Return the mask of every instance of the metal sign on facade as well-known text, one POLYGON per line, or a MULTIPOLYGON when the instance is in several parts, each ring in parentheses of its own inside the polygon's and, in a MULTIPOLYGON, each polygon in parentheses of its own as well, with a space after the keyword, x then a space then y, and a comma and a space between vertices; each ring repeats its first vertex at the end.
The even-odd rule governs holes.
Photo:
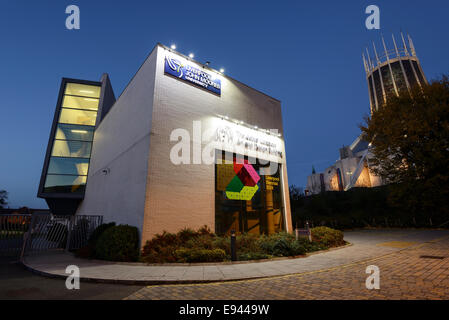
POLYGON ((180 59, 169 56, 165 56, 165 65, 164 72, 178 78, 203 88, 216 94, 221 96, 221 80, 213 75, 191 64, 183 62, 180 59))

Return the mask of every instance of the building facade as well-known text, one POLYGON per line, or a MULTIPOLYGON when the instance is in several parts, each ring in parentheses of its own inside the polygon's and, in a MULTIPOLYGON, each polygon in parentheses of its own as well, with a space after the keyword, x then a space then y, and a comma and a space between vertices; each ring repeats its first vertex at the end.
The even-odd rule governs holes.
MULTIPOLYGON (((83 190, 66 186, 65 182, 48 191, 61 191, 72 196, 76 189, 81 196, 73 214, 102 214, 105 220, 139 227, 143 243, 162 231, 176 232, 183 228, 197 228, 206 225, 217 233, 226 234, 232 231, 267 234, 282 231, 291 231, 291 223, 285 150, 280 102, 213 69, 158 43, 119 97, 108 109, 95 124, 88 168, 83 190)), ((45 161, 43 176, 53 172, 45 161)))

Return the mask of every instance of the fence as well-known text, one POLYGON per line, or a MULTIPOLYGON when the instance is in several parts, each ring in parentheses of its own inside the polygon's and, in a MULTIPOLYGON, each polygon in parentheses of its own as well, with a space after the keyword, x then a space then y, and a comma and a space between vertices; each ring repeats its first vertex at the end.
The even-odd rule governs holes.
POLYGON ((78 249, 86 245, 89 237, 96 228, 104 221, 102 216, 85 215, 69 216, 59 216, 46 214, 44 215, 10 215, 0 216, 0 255, 6 255, 19 254, 22 256, 26 254, 34 254, 45 251, 57 249, 74 250, 78 249))
POLYGON ((22 249, 23 245, 24 234, 28 231, 31 221, 31 215, 0 215, 0 256, 10 256, 18 255, 22 249))

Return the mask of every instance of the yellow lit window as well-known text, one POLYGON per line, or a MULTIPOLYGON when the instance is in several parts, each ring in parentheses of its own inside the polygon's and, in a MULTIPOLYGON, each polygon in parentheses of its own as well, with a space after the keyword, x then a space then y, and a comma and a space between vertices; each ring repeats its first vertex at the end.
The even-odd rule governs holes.
POLYGON ((88 85, 73 83, 67 83, 66 85, 65 94, 72 95, 87 97, 99 98, 100 97, 101 87, 97 86, 88 85))
POLYGON ((55 140, 53 145, 52 156, 59 157, 66 157, 85 158, 89 158, 91 153, 91 143, 89 142, 77 141, 73 141, 55 140))
POLYGON ((94 126, 96 121, 97 112, 91 111, 78 110, 62 108, 60 116, 59 123, 73 124, 94 126))
POLYGON ((83 109, 92 110, 98 110, 99 99, 93 98, 81 97, 73 96, 69 96, 65 95, 64 98, 62 107, 67 108, 83 109))

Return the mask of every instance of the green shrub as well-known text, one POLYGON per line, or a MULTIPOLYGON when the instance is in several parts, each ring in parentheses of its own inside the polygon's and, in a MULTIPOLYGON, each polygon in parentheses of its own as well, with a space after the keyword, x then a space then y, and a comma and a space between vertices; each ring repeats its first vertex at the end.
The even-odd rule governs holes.
POLYGON ((166 263, 177 262, 179 258, 175 255, 175 251, 181 248, 190 248, 205 249, 209 250, 214 249, 213 241, 216 236, 213 234, 207 226, 203 226, 197 231, 187 228, 182 229, 176 234, 167 232, 165 231, 161 234, 156 235, 144 245, 142 252, 142 261, 149 263, 166 263))
POLYGON ((77 257, 91 259, 95 258, 96 251, 96 247, 98 240, 103 233, 108 229, 115 226, 115 222, 113 222, 106 224, 102 224, 97 227, 88 238, 87 245, 77 250, 76 250, 75 254, 77 257))
POLYGON ((113 261, 137 261, 139 256, 139 238, 138 229, 135 227, 127 225, 121 225, 117 226, 113 226, 104 231, 99 237, 95 250, 95 257, 99 259, 113 261))
POLYGON ((210 235, 198 235, 198 236, 189 240, 184 243, 185 248, 199 248, 206 249, 210 250, 216 248, 214 247, 214 243, 213 241, 215 237, 211 237, 210 235))
POLYGON ((328 247, 333 247, 340 246, 345 244, 343 232, 333 229, 326 227, 316 227, 311 229, 312 236, 312 240, 317 243, 323 246, 328 247))
POLYGON ((220 262, 225 260, 226 254, 224 250, 220 249, 211 249, 213 250, 206 249, 186 248, 182 248, 175 251, 175 255, 179 262, 220 262))
POLYGON ((185 242, 199 235, 198 234, 196 231, 195 231, 189 228, 185 228, 181 230, 175 235, 174 233, 173 236, 177 237, 180 242, 185 242))
POLYGON ((229 257, 230 260, 230 255, 231 251, 230 246, 230 238, 228 237, 222 237, 218 236, 213 239, 212 240, 212 245, 214 248, 218 248, 224 250, 229 257))
MULTIPOLYGON (((212 233, 207 228, 203 228, 197 231, 189 229, 184 229, 175 234, 166 232, 157 235, 146 243, 142 252, 142 261, 149 263, 184 262, 207 262, 231 260, 230 236, 218 236, 212 233)), ((330 246, 344 245, 343 234, 339 231, 328 228, 324 230, 316 228, 315 234, 317 241, 311 242, 307 239, 301 238, 297 241, 294 235, 285 232, 269 235, 240 234, 236 238, 237 260, 248 260, 265 259, 273 257, 293 256, 302 255, 309 252, 325 249, 330 246)))
POLYGON ((93 231, 88 240, 88 244, 95 246, 96 245, 98 240, 103 233, 108 229, 115 226, 116 225, 115 222, 113 222, 106 224, 102 224, 100 225, 93 231))
MULTIPOLYGON (((236 238, 236 248, 237 252, 249 253, 252 252, 259 252, 261 251, 258 242, 260 236, 258 235, 245 233, 245 234, 238 235, 236 238)), ((230 238, 228 237, 227 239, 230 245, 230 238)))
POLYGON ((292 234, 286 233, 280 233, 267 236, 261 236, 258 242, 259 245, 265 253, 274 256, 292 256, 305 254, 306 250, 302 243, 296 240, 292 234))
MULTIPOLYGON (((142 261, 149 263, 155 263, 176 262, 175 250, 180 247, 180 243, 179 238, 176 234, 170 233, 164 231, 162 234, 156 234, 152 239, 147 241, 143 248, 142 253, 142 261)), ((185 229, 179 232, 186 233, 185 229)), ((184 237, 188 239, 188 236, 184 237)))
POLYGON ((329 248, 316 242, 311 242, 306 238, 299 238, 297 242, 301 246, 305 249, 305 252, 312 252, 329 248))

